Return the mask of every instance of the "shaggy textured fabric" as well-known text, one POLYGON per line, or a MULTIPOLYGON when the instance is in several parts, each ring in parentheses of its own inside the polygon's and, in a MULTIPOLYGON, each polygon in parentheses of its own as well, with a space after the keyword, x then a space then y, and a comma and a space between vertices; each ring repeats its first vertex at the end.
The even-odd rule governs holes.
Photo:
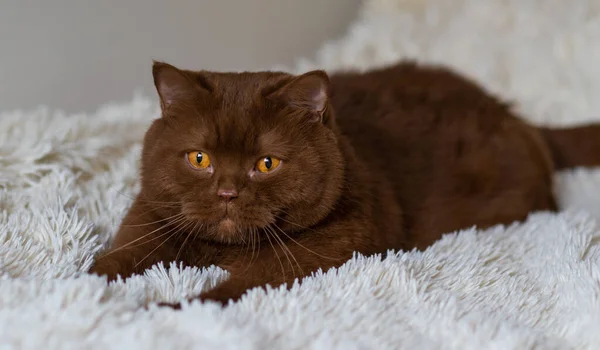
MULTIPOLYGON (((425 252, 396 252, 387 258, 357 256, 339 269, 318 273, 290 289, 253 290, 239 302, 224 309, 212 304, 192 303, 180 311, 141 306, 150 301, 173 301, 196 294, 227 276, 217 268, 202 269, 177 266, 156 266, 144 275, 107 285, 105 279, 85 274, 95 254, 109 241, 137 190, 137 164, 141 140, 148 123, 159 115, 155 98, 136 97, 129 105, 108 105, 92 115, 65 115, 44 110, 7 112, 0 116, 0 345, 4 349, 324 349, 447 348, 451 349, 598 348, 600 341, 600 229, 595 220, 600 219, 600 171, 579 169, 558 174, 556 187, 562 213, 534 213, 526 222, 480 232, 473 229, 449 234, 425 252)), ((325 45, 315 59, 303 61, 288 70, 299 71, 320 67, 329 69, 374 67, 405 58, 448 64, 483 83, 489 90, 511 100, 528 119, 541 124, 564 125, 600 119, 600 7, 596 0, 366 0, 359 17, 343 38, 325 45)))

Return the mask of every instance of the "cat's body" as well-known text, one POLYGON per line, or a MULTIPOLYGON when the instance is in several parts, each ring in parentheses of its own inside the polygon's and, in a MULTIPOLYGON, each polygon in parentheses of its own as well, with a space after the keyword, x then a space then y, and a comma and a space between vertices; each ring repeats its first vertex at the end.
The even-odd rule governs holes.
POLYGON ((442 68, 419 66, 409 63, 365 73, 347 73, 330 76, 318 71, 295 77, 281 73, 226 74, 182 71, 158 62, 153 72, 163 107, 163 117, 155 122, 146 135, 142 163, 142 190, 122 224, 110 251, 98 259, 92 271, 114 278, 139 273, 156 262, 179 260, 194 266, 218 265, 230 271, 232 277, 200 298, 222 301, 239 298, 248 288, 294 281, 320 268, 325 269, 343 264, 356 251, 366 254, 384 253, 389 249, 426 248, 443 234, 472 226, 483 227, 522 220, 532 211, 557 209, 552 190, 553 171, 562 167, 600 165, 600 126, 590 126, 557 131, 532 127, 514 116, 508 107, 468 80, 442 68), (195 155, 193 167, 182 166, 185 155, 195 155), (258 172, 266 164, 276 164, 272 171, 258 172))
POLYGON ((554 169, 551 156, 539 131, 517 119, 505 104, 484 93, 480 88, 458 75, 441 69, 419 67, 411 64, 370 72, 368 76, 357 74, 348 74, 332 77, 333 96, 331 101, 336 111, 338 124, 359 157, 367 163, 374 182, 369 181, 379 199, 393 193, 392 201, 377 201, 375 211, 382 211, 395 206, 394 212, 382 219, 379 230, 391 229, 387 224, 394 217, 403 217, 403 231, 407 245, 402 248, 425 248, 439 238, 440 234, 475 225, 481 227, 523 219, 533 210, 555 209, 551 186, 554 169))

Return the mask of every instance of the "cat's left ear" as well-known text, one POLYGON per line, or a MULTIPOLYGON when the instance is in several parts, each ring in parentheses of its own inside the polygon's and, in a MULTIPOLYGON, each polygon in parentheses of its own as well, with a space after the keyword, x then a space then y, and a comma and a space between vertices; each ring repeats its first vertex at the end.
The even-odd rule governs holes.
POLYGON ((315 121, 323 122, 324 113, 326 112, 330 95, 330 82, 327 73, 321 70, 315 70, 295 77, 285 85, 270 95, 271 98, 276 98, 286 103, 291 107, 306 110, 315 116, 315 121))

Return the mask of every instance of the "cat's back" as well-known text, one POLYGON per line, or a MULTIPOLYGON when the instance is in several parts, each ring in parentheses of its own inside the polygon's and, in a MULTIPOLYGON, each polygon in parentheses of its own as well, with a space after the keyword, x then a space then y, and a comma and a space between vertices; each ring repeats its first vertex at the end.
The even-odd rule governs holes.
MULTIPOLYGON (((404 230, 410 234, 417 231, 409 246, 425 247, 438 238, 440 234, 476 224, 484 227, 503 218, 509 221, 520 216, 508 211, 517 209, 501 206, 508 201, 501 196, 511 194, 525 208, 517 213, 527 212, 531 201, 546 202, 547 192, 530 196, 529 190, 537 185, 532 180, 545 184, 548 180, 551 166, 536 130, 517 118, 508 106, 465 77, 444 68, 403 63, 398 65, 364 73, 345 73, 332 76, 332 101, 341 133, 348 139, 368 176, 378 199, 391 196, 404 213, 404 230), (486 206, 490 207, 485 212, 478 209, 486 206)), ((390 200, 380 202, 376 212, 390 205, 390 200)))
POLYGON ((331 101, 336 112, 337 122, 341 130, 350 140, 359 156, 375 159, 373 166, 384 166, 383 171, 390 172, 395 175, 394 167, 376 163, 389 161, 389 156, 381 157, 392 152, 396 154, 397 163, 402 163, 403 171, 431 166, 443 148, 486 142, 489 138, 508 125, 520 122, 511 113, 508 105, 498 100, 466 77, 443 67, 423 66, 410 62, 406 62, 389 67, 363 72, 333 74, 331 80, 333 93, 331 101))
POLYGON ((404 126, 426 126, 473 117, 475 111, 488 111, 486 121, 493 124, 509 114, 507 105, 494 97, 467 77, 444 67, 420 65, 412 62, 404 62, 396 65, 364 72, 342 72, 331 75, 331 81, 333 94, 331 101, 342 125, 348 124, 347 120, 359 119, 363 122, 388 127, 400 124, 404 126))

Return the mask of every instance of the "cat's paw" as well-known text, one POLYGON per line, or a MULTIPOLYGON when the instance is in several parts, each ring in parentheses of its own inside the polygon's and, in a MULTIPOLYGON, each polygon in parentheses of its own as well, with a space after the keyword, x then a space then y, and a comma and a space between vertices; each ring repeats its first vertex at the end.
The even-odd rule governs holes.
MULTIPOLYGON (((228 280, 210 290, 203 292, 199 296, 188 299, 190 303, 198 300, 204 303, 209 302, 217 303, 223 307, 227 306, 229 302, 237 302, 247 290, 243 284, 236 283, 236 280, 228 280)), ((166 307, 178 310, 182 309, 181 303, 158 302, 157 307, 166 307)))
POLYGON ((96 259, 96 260, 88 272, 90 274, 95 274, 99 276, 106 276, 109 282, 113 281, 117 279, 119 275, 124 276, 121 272, 120 265, 116 261, 108 259, 103 259, 101 257, 96 259))
POLYGON ((205 292, 196 298, 204 303, 205 302, 216 302, 222 306, 226 306, 229 300, 236 301, 239 299, 239 296, 231 296, 225 293, 219 291, 211 290, 212 291, 205 292))
MULTIPOLYGON (((166 302, 158 302, 160 303, 156 303, 156 306, 160 308, 169 308, 175 310, 181 310, 183 305, 179 302, 174 303, 166 302)), ((194 301, 199 300, 203 302, 206 301, 214 301, 221 305, 221 306, 225 306, 225 303, 217 300, 209 299, 205 299, 204 300, 202 296, 199 296, 199 297, 188 299, 188 303, 190 303, 194 301)), ((145 309, 149 309, 149 305, 146 305, 145 309)))
POLYGON ((160 302, 156 304, 158 305, 156 306, 161 307, 170 308, 176 310, 180 310, 181 308, 181 303, 174 303, 164 302, 160 302))
POLYGON ((248 289, 249 284, 245 281, 233 278, 232 278, 218 285, 214 288, 204 292, 199 295, 198 299, 204 302, 210 301, 218 303, 224 306, 231 302, 236 302, 245 294, 248 289))

